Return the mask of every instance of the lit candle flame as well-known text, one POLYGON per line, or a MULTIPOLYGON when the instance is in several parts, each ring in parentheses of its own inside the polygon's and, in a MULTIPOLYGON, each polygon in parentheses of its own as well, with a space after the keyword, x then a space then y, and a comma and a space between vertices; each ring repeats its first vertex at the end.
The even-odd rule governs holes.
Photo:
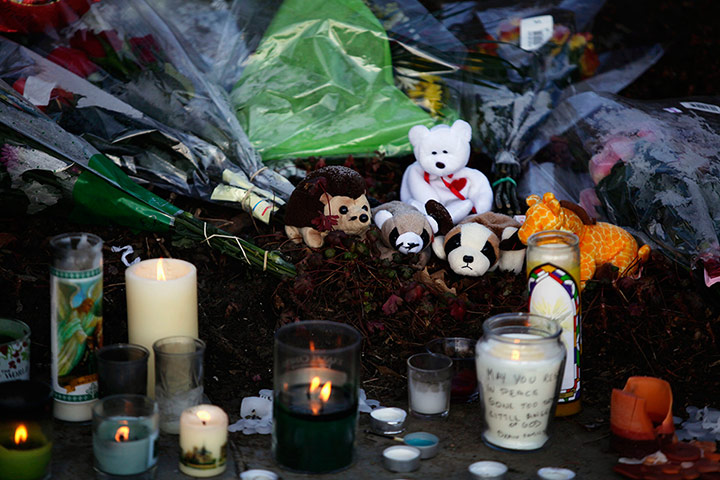
POLYGON ((514 360, 519 360, 520 358, 520 352, 517 350, 513 350, 511 353, 511 359, 514 360))
POLYGON ((315 351, 315 348, 314 341, 311 340, 309 343, 309 350, 311 351, 315 351))
POLYGON ((320 398, 323 403, 328 401, 329 398, 331 393, 332 387, 332 383, 333 382, 329 381, 324 384, 324 385, 321 390, 320 394, 320 398))
POLYGON ((14 436, 14 441, 16 445, 18 445, 27 441, 28 434, 26 426, 22 424, 16 428, 14 436))
POLYGON ((203 423, 204 424, 211 419, 211 416, 209 412, 202 410, 201 410, 196 413, 197 416, 203 423))
POLYGON ((116 432, 115 437, 115 441, 120 443, 128 441, 129 437, 129 427, 127 426, 120 426, 116 432))
POLYGON ((311 378, 311 383, 309 389, 309 393, 313 393, 320 385, 321 382, 319 377, 318 376, 311 378))
POLYGON ((159 258, 157 263, 156 270, 156 276, 158 281, 166 281, 166 276, 163 267, 163 263, 162 258, 159 258))

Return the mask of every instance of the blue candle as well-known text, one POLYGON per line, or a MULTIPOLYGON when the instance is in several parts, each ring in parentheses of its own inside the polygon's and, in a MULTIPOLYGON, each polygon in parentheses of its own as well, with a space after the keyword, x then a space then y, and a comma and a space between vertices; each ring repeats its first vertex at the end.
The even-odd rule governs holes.
POLYGON ((118 475, 130 475, 144 472, 154 466, 157 460, 157 448, 156 444, 158 436, 157 428, 153 429, 152 422, 148 419, 141 419, 130 417, 110 417, 97 426, 93 438, 93 449, 96 467, 103 472, 118 475))

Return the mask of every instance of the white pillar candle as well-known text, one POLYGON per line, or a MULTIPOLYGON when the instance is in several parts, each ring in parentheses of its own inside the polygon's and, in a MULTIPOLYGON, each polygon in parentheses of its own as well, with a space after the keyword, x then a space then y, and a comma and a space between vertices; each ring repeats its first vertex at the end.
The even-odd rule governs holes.
POLYGON ((218 406, 204 404, 185 409, 180 418, 180 425, 179 440, 181 452, 179 467, 182 472, 192 477, 209 477, 221 474, 226 468, 226 451, 228 424, 228 415, 218 406))
POLYGON ((487 425, 483 434, 486 441, 498 447, 516 450, 533 450, 542 447, 548 439, 547 427, 552 416, 552 410, 557 392, 561 365, 565 357, 564 350, 556 345, 531 342, 522 342, 523 339, 540 339, 539 335, 517 333, 502 335, 512 339, 518 339, 518 343, 496 340, 491 338, 478 342, 476 349, 476 362, 478 378, 481 388, 484 416, 487 425))
POLYGON ((150 352, 148 363, 148 396, 154 397, 154 385, 155 381, 153 343, 162 338, 179 335, 198 338, 197 303, 197 273, 194 264, 178 259, 163 258, 145 260, 129 267, 125 273, 126 283, 129 343, 144 345, 150 352))

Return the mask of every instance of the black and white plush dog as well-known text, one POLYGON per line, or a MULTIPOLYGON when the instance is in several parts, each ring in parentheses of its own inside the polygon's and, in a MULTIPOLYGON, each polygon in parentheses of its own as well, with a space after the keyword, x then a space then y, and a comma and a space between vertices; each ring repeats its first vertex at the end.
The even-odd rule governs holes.
POLYGON ((452 270, 459 275, 470 276, 481 276, 488 272, 496 269, 518 273, 522 271, 525 255, 525 247, 516 236, 521 224, 508 216, 491 212, 469 217, 454 227, 444 236, 436 236, 432 245, 435 255, 442 260, 447 260, 452 270))

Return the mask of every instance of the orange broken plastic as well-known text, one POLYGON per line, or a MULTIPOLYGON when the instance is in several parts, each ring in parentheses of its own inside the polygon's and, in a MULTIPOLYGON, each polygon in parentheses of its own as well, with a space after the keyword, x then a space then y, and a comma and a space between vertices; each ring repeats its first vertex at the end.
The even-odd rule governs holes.
POLYGON ((662 438, 671 438, 674 433, 674 425, 672 415, 672 392, 669 383, 659 378, 637 376, 628 378, 627 382, 623 390, 613 389, 611 399, 611 414, 610 423, 612 432, 618 436, 632 441, 655 440, 662 438))

